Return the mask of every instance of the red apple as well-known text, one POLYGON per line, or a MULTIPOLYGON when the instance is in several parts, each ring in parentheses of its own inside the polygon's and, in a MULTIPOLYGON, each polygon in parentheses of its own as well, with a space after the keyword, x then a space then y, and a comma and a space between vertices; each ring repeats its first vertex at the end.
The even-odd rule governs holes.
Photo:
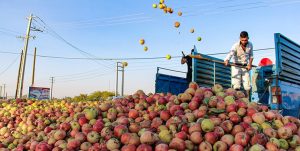
POLYGON ((189 84, 189 88, 194 88, 192 89, 197 90, 199 87, 197 83, 196 82, 192 82, 190 83, 189 84))
POLYGON ((217 107, 215 108, 225 110, 226 109, 226 105, 225 101, 218 101, 217 103, 217 107))
POLYGON ((188 128, 187 124, 183 124, 181 128, 181 131, 183 131, 187 133, 189 132, 189 128, 188 128))
POLYGON ((292 138, 292 133, 293 135, 292 131, 293 130, 287 127, 282 127, 278 129, 278 134, 279 138, 286 139, 290 138, 291 136, 292 138))
POLYGON ((175 134, 176 139, 177 138, 181 138, 179 139, 186 140, 187 139, 187 135, 186 132, 182 131, 181 131, 175 134))
POLYGON ((221 141, 225 142, 228 146, 231 146, 234 142, 234 137, 232 135, 228 134, 225 135, 221 137, 221 141))
POLYGON ((141 144, 137 147, 136 151, 152 151, 152 147, 149 145, 145 144, 141 144))
POLYGON ((131 109, 128 114, 128 117, 131 118, 136 119, 139 115, 138 111, 134 109, 131 109))
POLYGON ((265 122, 265 117, 263 113, 254 113, 252 116, 252 120, 256 123, 261 124, 265 122))
POLYGON ((218 135, 214 132, 209 132, 204 135, 205 141, 209 142, 210 144, 214 144, 218 139, 218 135))
POLYGON ((264 114, 267 120, 270 120, 268 121, 275 119, 276 115, 273 111, 267 111, 269 112, 264 112, 264 114))
POLYGON ((45 143, 40 143, 36 145, 35 150, 36 151, 51 151, 51 150, 47 144, 45 143))
POLYGON ((243 117, 244 116, 246 115, 247 111, 245 108, 239 108, 237 112, 238 115, 243 117))
POLYGON ((209 142, 203 141, 199 146, 199 151, 212 151, 213 150, 212 146, 209 142))
POLYGON ((92 130, 98 132, 99 134, 104 127, 104 125, 102 121, 101 120, 97 120, 94 124, 92 130))
POLYGON ((203 140, 201 132, 194 132, 190 135, 190 139, 194 144, 199 145, 203 140))
POLYGON ((169 146, 166 144, 161 144, 163 143, 160 144, 155 146, 155 151, 168 151, 169 150, 169 146))
POLYGON ((79 125, 82 126, 87 123, 90 122, 84 117, 80 117, 78 120, 79 125))
POLYGON ((245 147, 249 143, 250 137, 249 135, 244 132, 240 132, 236 134, 235 137, 235 144, 238 144, 245 147))
POLYGON ((290 129, 291 129, 293 134, 296 134, 298 129, 296 124, 294 123, 288 122, 290 123, 285 124, 284 127, 286 127, 290 129))
POLYGON ((60 125, 60 129, 65 130, 63 131, 67 131, 71 129, 71 127, 70 123, 63 123, 60 125))
POLYGON ((267 142, 266 145, 266 149, 268 149, 270 151, 279 151, 279 147, 278 149, 277 145, 275 145, 275 144, 271 142, 267 142))
POLYGON ((199 107, 200 104, 196 101, 191 101, 188 105, 190 110, 194 111, 195 110, 199 107))
POLYGON ((135 151, 136 150, 136 146, 134 145, 124 145, 121 149, 121 151, 135 151))
POLYGON ((250 116, 246 116, 244 117, 243 118, 243 122, 250 124, 253 122, 251 117, 250 116))
POLYGON ((214 131, 218 136, 220 138, 225 134, 224 130, 219 126, 216 126, 214 129, 214 131))
POLYGON ((56 132, 55 130, 54 137, 56 140, 61 140, 65 138, 66 136, 66 132, 63 130, 57 130, 56 132))
POLYGON ((81 144, 79 140, 74 139, 69 141, 68 140, 67 147, 69 149, 73 149, 74 150, 80 147, 81 144))
POLYGON ((251 127, 245 129, 245 133, 249 135, 249 136, 253 136, 254 135, 258 132, 255 128, 251 127))
POLYGON ((233 128, 233 123, 231 121, 227 120, 223 121, 225 122, 222 122, 220 126, 221 126, 225 133, 230 133, 233 128))
POLYGON ((247 116, 253 117, 251 116, 256 113, 257 113, 257 110, 253 108, 248 108, 247 111, 247 116))
POLYGON ((218 151, 227 151, 227 144, 225 142, 221 141, 217 141, 213 146, 213 150, 218 151))
POLYGON ((80 132, 79 132, 75 135, 75 139, 79 140, 81 143, 85 142, 86 140, 86 135, 84 133, 80 132))
POLYGON ((229 151, 244 151, 244 147, 238 144, 234 144, 231 146, 230 147, 229 151))
POLYGON ((170 150, 171 149, 174 149, 180 151, 184 151, 185 149, 185 141, 184 141, 181 139, 177 138, 173 138, 169 145, 170 150))
POLYGON ((259 144, 264 146, 268 142, 268 138, 262 133, 258 133, 260 134, 255 134, 251 139, 250 144, 251 142, 251 145, 259 144))
POLYGON ((119 139, 121 136, 121 135, 128 132, 128 128, 126 126, 122 125, 119 125, 115 127, 114 130, 114 136, 118 137, 119 139))
POLYGON ((84 142, 80 145, 80 149, 84 151, 90 150, 88 149, 91 148, 92 146, 92 144, 88 142, 84 142))
POLYGON ((218 117, 212 117, 210 118, 212 122, 213 122, 215 126, 218 126, 222 123, 222 119, 218 117))
POLYGON ((243 101, 239 101, 237 102, 238 108, 242 108, 246 109, 247 107, 247 103, 243 101))
POLYGON ((278 134, 277 136, 277 131, 272 128, 267 128, 263 130, 263 133, 269 137, 272 138, 272 137, 277 138, 278 134))
POLYGON ((234 137, 237 133, 241 132, 244 132, 245 129, 240 125, 235 125, 232 131, 231 132, 231 133, 234 137))
POLYGON ((92 130, 92 126, 89 124, 87 123, 83 125, 81 129, 83 130, 81 131, 87 135, 89 132, 93 131, 92 130))
POLYGON ((235 124, 236 124, 240 123, 241 119, 239 115, 235 114, 236 115, 232 115, 230 118, 230 122, 231 121, 235 124))
POLYGON ((189 134, 192 134, 194 132, 202 132, 201 125, 198 123, 195 124, 189 127, 189 131, 188 129, 189 134))
MULTIPOLYGON (((54 129, 48 126, 44 129, 45 134, 46 133, 49 133, 54 129)), ((0 127, 0 129, 1 129, 1 128, 0 127)))
POLYGON ((250 126, 251 125, 245 122, 242 122, 238 125, 240 125, 245 129, 249 128, 250 126))

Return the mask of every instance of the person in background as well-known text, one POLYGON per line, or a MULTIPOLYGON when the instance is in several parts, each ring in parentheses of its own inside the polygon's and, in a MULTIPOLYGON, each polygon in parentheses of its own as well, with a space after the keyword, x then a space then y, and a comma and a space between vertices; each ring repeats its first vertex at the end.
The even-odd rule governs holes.
MULTIPOLYGON (((181 64, 185 64, 186 62, 187 66, 187 73, 186 78, 188 85, 191 81, 192 83, 192 70, 193 72, 192 67, 192 59, 191 55, 187 55, 187 56, 184 55, 181 60, 181 64)), ((192 54, 194 50, 192 48, 191 53, 192 54)))

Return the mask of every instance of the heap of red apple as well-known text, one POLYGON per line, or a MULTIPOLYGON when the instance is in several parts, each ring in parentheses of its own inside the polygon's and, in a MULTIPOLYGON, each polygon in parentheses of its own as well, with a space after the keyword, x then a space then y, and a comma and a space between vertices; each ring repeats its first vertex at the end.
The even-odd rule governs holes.
POLYGON ((267 150, 271 151, 290 150, 300 151, 300 123, 299 119, 292 117, 284 117, 277 112, 269 110, 267 106, 249 102, 244 93, 230 88, 225 90, 218 84, 211 88, 199 88, 196 83, 190 83, 189 87, 184 93, 177 95, 168 94, 150 94, 147 96, 143 91, 139 90, 133 95, 111 101, 99 102, 100 101, 84 102, 75 102, 62 100, 48 101, 16 100, 9 102, 0 102, 0 150, 33 150, 40 151, 85 150, 144 151, 183 151, 187 150, 212 151, 241 151, 245 150, 256 151, 260 151, 267 150))

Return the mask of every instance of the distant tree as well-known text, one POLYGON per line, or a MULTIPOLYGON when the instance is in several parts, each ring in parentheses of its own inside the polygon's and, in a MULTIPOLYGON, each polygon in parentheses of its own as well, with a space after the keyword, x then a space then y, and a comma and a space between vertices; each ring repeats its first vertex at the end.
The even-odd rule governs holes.
POLYGON ((102 91, 96 91, 92 93, 88 96, 88 100, 91 101, 95 101, 99 100, 97 101, 103 100, 107 100, 109 96, 110 97, 114 96, 114 93, 112 92, 104 91, 100 92, 102 91))
POLYGON ((78 96, 76 96, 72 99, 75 101, 87 101, 87 99, 88 95, 86 94, 81 94, 78 96))
POLYGON ((76 96, 72 99, 75 101, 99 101, 106 100, 110 97, 114 96, 114 92, 104 91, 96 91, 90 94, 91 95, 83 94, 78 95, 80 96, 76 96))
POLYGON ((88 96, 87 100, 88 99, 89 101, 93 101, 102 100, 102 92, 100 91, 96 91, 92 93, 88 96))
POLYGON ((63 100, 72 100, 72 97, 64 97, 63 100))
POLYGON ((114 92, 104 91, 102 93, 102 97, 105 101, 106 100, 110 97, 114 96, 115 95, 114 92))

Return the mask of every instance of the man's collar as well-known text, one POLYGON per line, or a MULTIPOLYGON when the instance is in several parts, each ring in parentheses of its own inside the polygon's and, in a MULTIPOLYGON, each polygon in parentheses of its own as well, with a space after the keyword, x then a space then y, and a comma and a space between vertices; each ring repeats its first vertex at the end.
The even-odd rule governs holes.
MULTIPOLYGON (((240 47, 242 45, 240 40, 239 43, 240 47)), ((249 40, 246 45, 246 48, 249 43, 249 40)))

